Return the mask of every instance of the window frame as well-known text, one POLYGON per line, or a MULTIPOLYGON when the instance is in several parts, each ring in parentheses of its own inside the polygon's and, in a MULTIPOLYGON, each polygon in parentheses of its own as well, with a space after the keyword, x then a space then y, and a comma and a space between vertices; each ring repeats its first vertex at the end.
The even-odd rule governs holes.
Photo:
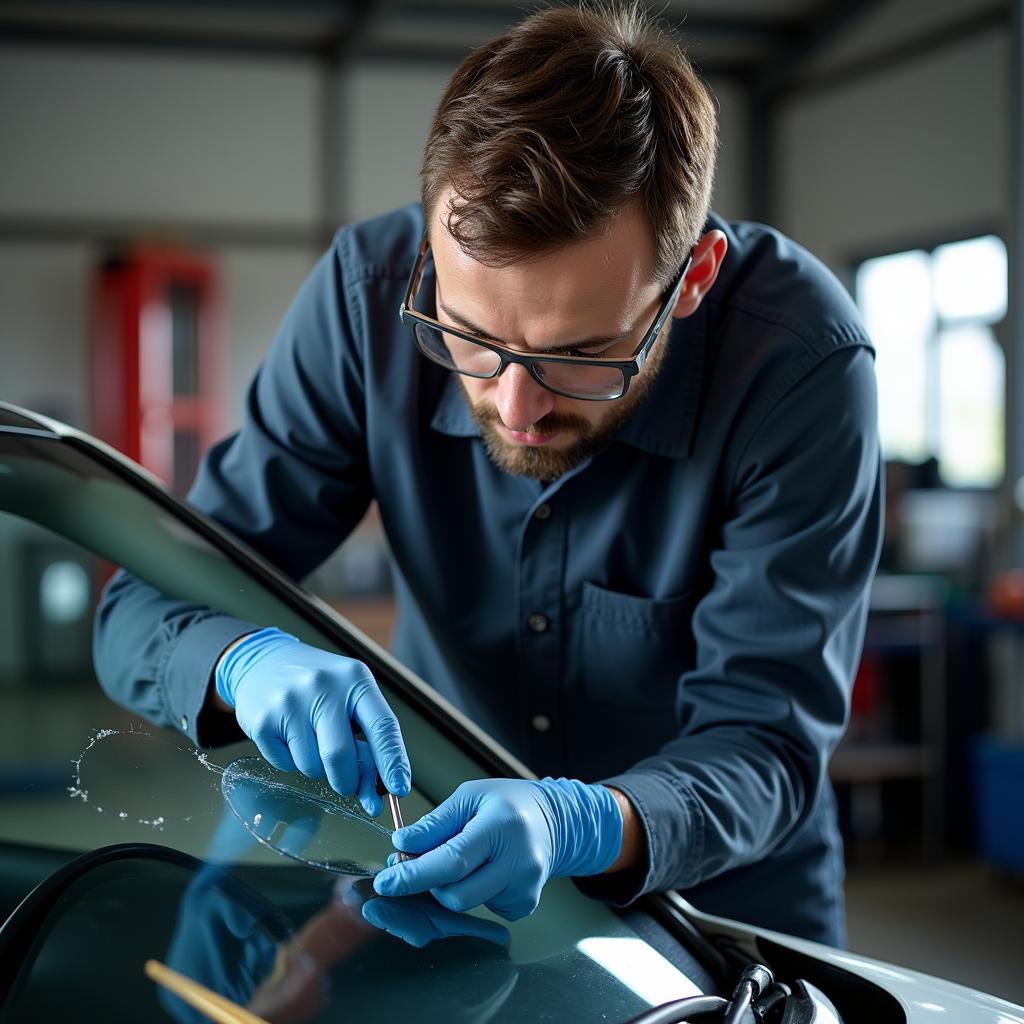
MULTIPOLYGON (((1011 474, 1012 422, 1011 412, 1016 397, 1009 356, 1007 333, 1014 315, 1013 304, 1012 272, 1009 268, 1012 251, 1006 237, 1007 226, 988 221, 959 225, 946 231, 890 237, 877 245, 848 250, 844 261, 844 283, 859 312, 861 307, 857 291, 857 274, 863 264, 869 261, 915 251, 922 251, 932 258, 936 249, 986 236, 996 236, 1006 248, 1008 268, 1008 310, 1001 319, 988 323, 1003 354, 1005 368, 1003 402, 1003 475, 990 486, 949 484, 943 481, 941 488, 960 493, 997 494, 1007 486, 1011 474)), ((977 325, 979 321, 966 318, 944 321, 935 316, 926 351, 926 364, 938 383, 938 340, 944 325, 977 325)), ((937 421, 933 391, 926 386, 925 405, 926 435, 930 449, 935 438, 933 430, 937 421)), ((926 456, 941 464, 937 450, 932 449, 926 456)), ((905 460, 889 457, 882 451, 886 462, 901 462, 905 460)))

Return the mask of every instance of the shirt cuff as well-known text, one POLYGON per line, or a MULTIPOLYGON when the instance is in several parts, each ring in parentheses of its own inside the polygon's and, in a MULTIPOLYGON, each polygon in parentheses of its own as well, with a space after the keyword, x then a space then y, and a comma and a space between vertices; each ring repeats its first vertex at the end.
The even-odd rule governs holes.
POLYGON ((572 879, 585 895, 615 906, 626 906, 646 893, 678 888, 689 888, 700 880, 698 874, 704 848, 704 825, 702 812, 695 796, 687 789, 657 773, 635 771, 600 780, 601 784, 620 790, 633 804, 644 832, 645 859, 639 864, 623 871, 572 879))
POLYGON ((191 624, 168 649, 168 654, 159 674, 167 711, 172 725, 185 735, 198 747, 219 746, 245 738, 232 715, 218 713, 205 707, 214 669, 223 651, 237 639, 263 627, 219 613, 191 624))

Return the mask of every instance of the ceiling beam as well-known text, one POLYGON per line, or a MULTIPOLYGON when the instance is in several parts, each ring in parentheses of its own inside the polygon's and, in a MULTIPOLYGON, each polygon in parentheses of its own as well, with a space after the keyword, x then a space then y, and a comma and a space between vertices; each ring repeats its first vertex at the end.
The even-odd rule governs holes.
MULTIPOLYGON (((452 44, 417 44, 408 42, 367 39, 374 23, 371 17, 363 18, 338 30, 315 39, 290 39, 261 34, 238 36, 141 28, 75 27, 9 24, 0 15, 0 42, 78 49, 133 49, 185 53, 203 53, 241 57, 251 56, 289 59, 314 58, 332 61, 348 59, 389 61, 409 63, 454 65, 460 63, 478 43, 452 44)), ((713 77, 745 78, 751 72, 749 61, 717 58, 700 59, 699 53, 691 53, 690 57, 703 75, 713 77)))
POLYGON ((826 90, 842 87, 858 80, 891 70, 954 45, 959 45, 972 37, 999 29, 1008 28, 1013 22, 1012 4, 1001 1, 990 6, 968 13, 913 38, 882 47, 863 57, 846 62, 835 67, 808 74, 791 82, 784 91, 788 94, 811 93, 818 94, 826 90))
POLYGON ((106 48, 208 53, 229 56, 258 56, 292 58, 329 56, 337 44, 338 31, 308 39, 277 36, 268 33, 232 33, 183 29, 166 30, 140 26, 111 27, 85 24, 65 25, 7 21, 0 12, 0 43, 84 49, 106 48))
POLYGON ((778 96, 798 81, 810 61, 854 22, 865 18, 888 0, 824 0, 820 6, 801 21, 780 52, 769 57, 754 71, 752 88, 763 96, 778 96))
POLYGON ((135 13, 148 7, 154 11, 186 16, 190 13, 204 15, 290 12, 297 16, 330 14, 337 9, 340 0, 3 0, 4 9, 12 15, 35 16, 41 21, 66 19, 70 11, 92 8, 95 13, 112 13, 116 8, 119 18, 129 11, 135 13))
POLYGON ((86 242, 103 246, 115 246, 130 242, 159 243, 213 247, 230 246, 315 251, 323 249, 330 241, 337 225, 325 221, 306 224, 292 223, 263 223, 247 220, 212 221, 162 220, 158 218, 45 216, 23 216, 0 214, 0 241, 71 243, 86 242))
MULTIPOLYGON (((537 4, 529 0, 519 3, 461 3, 450 0, 395 0, 391 14, 419 21, 477 23, 488 32, 499 31, 508 26, 517 23, 537 9, 537 4)), ((700 11, 680 16, 662 8, 656 14, 658 19, 671 25, 682 33, 706 36, 769 36, 780 40, 792 37, 792 32, 803 24, 804 19, 798 16, 774 16, 757 13, 745 14, 730 14, 711 11, 700 11)))
MULTIPOLYGON (((181 4, 176 24, 154 24, 146 19, 146 5, 133 0, 106 0, 102 6, 136 10, 140 15, 136 21, 89 18, 87 4, 77 16, 65 4, 53 5, 40 0, 35 4, 16 3, 0 10, 0 35, 4 41, 64 46, 132 47, 291 56, 322 55, 357 42, 376 27, 386 29, 388 22, 404 18, 414 22, 459 23, 477 31, 478 37, 459 52, 465 52, 519 21, 534 8, 532 4, 493 4, 445 2, 441 0, 380 0, 376 3, 341 0, 217 0, 181 4), (308 33, 275 33, 272 26, 258 30, 248 29, 241 15, 247 11, 261 15, 289 14, 300 28, 304 19, 336 16, 335 24, 310 24, 308 33), (229 16, 238 13, 238 27, 201 21, 205 15, 229 16), (188 25, 181 22, 190 15, 199 19, 188 25)), ((711 13, 696 13, 680 18, 665 14, 661 17, 697 48, 702 38, 717 43, 733 38, 774 50, 786 44, 803 23, 800 19, 759 16, 744 17, 711 13)), ((429 52, 426 59, 449 60, 455 46, 429 52)), ((398 44, 394 51, 396 58, 406 52, 398 44)))
POLYGON ((780 97, 804 74, 807 63, 856 19, 864 17, 886 0, 822 0, 820 6, 806 17, 783 48, 755 66, 748 80, 748 186, 747 190, 748 216, 772 224, 777 218, 777 199, 779 192, 777 143, 777 122, 780 97))

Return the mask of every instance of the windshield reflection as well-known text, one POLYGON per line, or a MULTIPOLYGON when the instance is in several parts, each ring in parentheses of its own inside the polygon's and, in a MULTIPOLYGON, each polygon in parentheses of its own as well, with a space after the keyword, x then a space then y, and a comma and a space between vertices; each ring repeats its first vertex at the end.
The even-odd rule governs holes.
MULTIPOLYGON (((259 757, 240 757, 220 771, 224 806, 201 869, 193 876, 182 896, 167 957, 168 966, 272 1022, 303 1021, 316 1017, 330 1002, 345 1002, 353 979, 364 993, 368 984, 381 989, 374 997, 390 1007, 387 1012, 418 1019, 417 1007, 431 989, 444 998, 446 1019, 485 1022, 503 1006, 519 975, 508 959, 509 930, 495 922, 445 909, 428 894, 392 900, 374 893, 371 877, 393 849, 388 830, 364 814, 357 800, 346 801, 325 786, 298 774, 278 772, 259 757), (238 881, 235 867, 258 842, 314 867, 311 851, 328 859, 336 876, 321 903, 289 919, 263 895, 238 881), (424 964, 416 951, 442 940, 459 947, 424 964), (422 983, 394 985, 410 971, 422 978, 422 983), (341 863, 354 863, 355 871, 338 874, 341 863)), ((192 1022, 206 1019, 171 992, 160 991, 160 1003, 176 1020, 192 1022)))
MULTIPOLYGON (((73 664, 64 641, 25 646, 27 632, 9 614, 3 635, 11 651, 25 649, 17 683, 4 698, 2 761, 23 788, 3 800, 0 828, 16 898, 82 850, 91 858, 62 887, 43 929, 33 924, 7 961, 18 979, 17 997, 3 1005, 3 1020, 63 1020, 117 1015, 109 993, 135 1019, 160 1019, 154 986, 141 971, 145 957, 153 956, 270 1020, 374 1020, 385 1015, 458 1021, 563 1019, 602 1022, 626 1020, 650 1004, 635 988, 637 973, 616 954, 603 965, 588 937, 657 941, 683 983, 692 977, 709 989, 716 983, 700 960, 640 910, 640 932, 627 918, 583 896, 569 878, 552 880, 535 915, 504 928, 483 911, 456 916, 424 897, 398 901, 371 895, 366 879, 391 846, 362 848, 384 838, 360 824, 362 837, 327 838, 346 816, 273 807, 272 854, 223 801, 220 767, 171 731, 141 740, 138 721, 110 707, 92 676, 88 630, 73 664), (364 879, 317 870, 278 855, 288 848, 306 856, 320 837, 327 853, 316 858, 337 873, 343 862, 365 871, 364 879), (118 726, 120 738, 109 734, 69 771, 88 740, 89 729, 102 722, 118 726), (37 662, 54 675, 34 674, 37 662)), ((306 642, 348 654, 367 653, 345 627, 303 600, 291 584, 255 562, 184 507, 83 440, 14 433, 0 433, 0 525, 10 528, 0 547, 3 558, 42 545, 63 563, 76 556, 97 585, 117 565, 174 597, 255 622, 273 622, 306 642)), ((418 790, 403 803, 406 820, 414 821, 467 779, 512 769, 485 742, 450 717, 421 685, 384 660, 375 664, 416 759, 418 790)), ((176 1019, 201 1019, 168 995, 160 1005, 176 1019)), ((226 765, 242 751, 221 747, 213 757, 226 765)), ((259 807, 243 812, 254 826, 259 807)))
POLYGON ((457 913, 442 906, 428 893, 407 897, 392 898, 377 895, 369 884, 348 887, 341 897, 347 906, 360 908, 364 921, 417 948, 421 948, 436 940, 460 937, 478 938, 499 945, 507 945, 510 940, 510 932, 504 925, 465 913, 457 913))
MULTIPOLYGON (((376 896, 366 878, 342 875, 331 899, 296 927, 282 924, 282 914, 254 891, 238 884, 224 869, 208 865, 193 878, 183 896, 167 958, 167 965, 271 1022, 305 1021, 319 1014, 329 1002, 346 1003, 347 986, 371 992, 382 1013, 420 1019, 423 1002, 443 998, 446 1020, 483 1022, 491 1019, 514 989, 518 971, 507 958, 508 931, 494 923, 447 911, 428 896, 396 900, 376 896), (427 965, 414 952, 442 938, 453 948, 432 957, 427 965), (410 951, 404 955, 390 936, 400 938, 410 951)), ((185 1022, 204 1021, 204 1017, 170 992, 161 992, 161 1003, 174 1019, 185 1022)))
POLYGON ((347 875, 374 875, 386 865, 388 855, 394 851, 391 831, 367 815, 356 798, 339 796, 324 780, 311 779, 299 773, 283 773, 258 756, 246 756, 232 761, 222 773, 221 789, 225 802, 245 829, 258 841, 280 853, 315 867, 347 875))

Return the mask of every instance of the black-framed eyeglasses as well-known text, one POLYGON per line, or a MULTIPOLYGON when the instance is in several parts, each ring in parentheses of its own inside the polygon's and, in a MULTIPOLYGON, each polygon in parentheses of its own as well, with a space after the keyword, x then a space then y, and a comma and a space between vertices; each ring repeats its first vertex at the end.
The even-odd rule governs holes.
POLYGON ((596 401, 616 400, 625 394, 632 378, 638 374, 675 304, 691 263, 690 255, 669 288, 653 322, 632 354, 627 359, 610 359, 580 355, 552 355, 526 354, 441 322, 411 308, 422 280, 429 243, 424 234, 417 260, 412 270, 399 313, 401 321, 412 331, 419 349, 430 360, 452 371, 478 378, 492 378, 501 374, 510 363, 517 363, 525 367, 537 383, 548 390, 569 398, 596 401))

